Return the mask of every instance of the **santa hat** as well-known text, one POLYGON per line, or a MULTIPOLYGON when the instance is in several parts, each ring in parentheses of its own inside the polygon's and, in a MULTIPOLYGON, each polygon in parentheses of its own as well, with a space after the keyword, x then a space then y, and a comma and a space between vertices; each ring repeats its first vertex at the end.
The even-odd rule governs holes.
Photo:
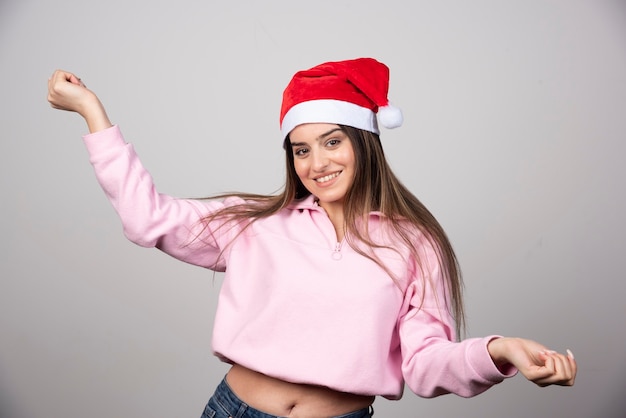
POLYGON ((389 82, 389 67, 371 58, 359 58, 352 60, 323 63, 308 70, 304 70, 296 73, 284 91, 280 117, 281 132, 284 138, 297 126, 304 123, 333 123, 350 126, 378 134, 378 123, 387 128, 399 127, 403 120, 401 110, 391 105, 387 97, 389 82))

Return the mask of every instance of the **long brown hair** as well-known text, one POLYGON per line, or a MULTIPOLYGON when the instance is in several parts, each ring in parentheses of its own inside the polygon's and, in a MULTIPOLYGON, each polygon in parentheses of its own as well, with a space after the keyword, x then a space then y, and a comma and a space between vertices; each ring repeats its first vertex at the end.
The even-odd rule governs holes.
MULTIPOLYGON (((386 161, 379 135, 352 127, 340 125, 352 143, 356 160, 354 180, 344 199, 344 219, 347 242, 358 252, 376 262, 391 275, 389 271, 370 249, 389 246, 376 243, 370 238, 366 222, 362 222, 364 216, 376 211, 384 215, 383 220, 388 223, 395 235, 401 240, 400 244, 407 248, 416 261, 420 263, 420 252, 416 240, 415 229, 421 232, 435 250, 446 287, 446 299, 443 303, 455 320, 457 338, 461 338, 465 329, 465 317, 463 301, 463 282, 458 262, 451 244, 443 228, 427 208, 402 183, 395 175, 386 161), (365 244, 365 250, 358 244, 365 244)), ((231 193, 214 196, 214 198, 223 198, 231 196, 238 196, 250 202, 249 204, 227 207, 203 219, 205 225, 217 218, 225 218, 235 221, 251 221, 270 216, 285 208, 295 199, 303 199, 311 194, 303 185, 295 171, 293 153, 287 136, 284 145, 286 156, 286 179, 283 191, 275 195, 265 195, 242 193, 231 193)))

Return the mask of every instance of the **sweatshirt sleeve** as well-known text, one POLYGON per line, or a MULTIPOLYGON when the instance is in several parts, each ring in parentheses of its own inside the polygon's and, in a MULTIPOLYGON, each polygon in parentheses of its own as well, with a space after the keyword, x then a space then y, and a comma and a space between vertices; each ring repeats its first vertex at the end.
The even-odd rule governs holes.
POLYGON ((217 233, 201 221, 203 217, 224 206, 225 202, 181 199, 158 193, 155 188, 152 178, 140 161, 132 145, 126 143, 118 126, 112 127, 83 137, 92 164, 98 181, 122 221, 124 233, 129 240, 143 247, 155 247, 176 258, 192 264, 220 271, 225 269, 222 253, 230 234, 234 233, 233 228, 215 228, 229 231, 224 234, 217 233))
POLYGON ((415 267, 414 277, 419 277, 410 284, 405 295, 403 314, 399 321, 399 328, 402 356, 402 373, 408 387, 419 396, 430 398, 449 393, 453 393, 463 397, 470 397, 480 394, 501 381, 516 374, 517 370, 512 367, 502 371, 495 366, 487 350, 487 343, 498 336, 490 336, 482 338, 470 338, 456 343, 454 321, 449 312, 445 295, 445 288, 436 257, 430 246, 425 246, 430 249, 422 261, 422 268, 415 267))

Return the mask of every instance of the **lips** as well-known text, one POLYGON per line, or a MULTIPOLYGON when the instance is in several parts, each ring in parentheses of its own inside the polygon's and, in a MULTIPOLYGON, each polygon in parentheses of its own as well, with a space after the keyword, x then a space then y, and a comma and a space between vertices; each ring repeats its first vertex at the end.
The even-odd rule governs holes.
POLYGON ((325 183, 332 180, 341 174, 341 171, 339 171, 325 176, 314 179, 317 183, 325 183))

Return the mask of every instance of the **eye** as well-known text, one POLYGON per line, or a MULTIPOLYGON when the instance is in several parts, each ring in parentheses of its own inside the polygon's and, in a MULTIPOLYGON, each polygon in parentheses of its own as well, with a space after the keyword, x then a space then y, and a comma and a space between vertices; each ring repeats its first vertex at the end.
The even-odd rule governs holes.
POLYGON ((342 140, 335 138, 331 138, 333 139, 329 139, 326 143, 326 146, 331 147, 337 146, 341 141, 342 140))
POLYGON ((303 157, 304 156, 308 153, 308 149, 306 148, 297 148, 295 149, 294 150, 294 155, 299 157, 303 157))

